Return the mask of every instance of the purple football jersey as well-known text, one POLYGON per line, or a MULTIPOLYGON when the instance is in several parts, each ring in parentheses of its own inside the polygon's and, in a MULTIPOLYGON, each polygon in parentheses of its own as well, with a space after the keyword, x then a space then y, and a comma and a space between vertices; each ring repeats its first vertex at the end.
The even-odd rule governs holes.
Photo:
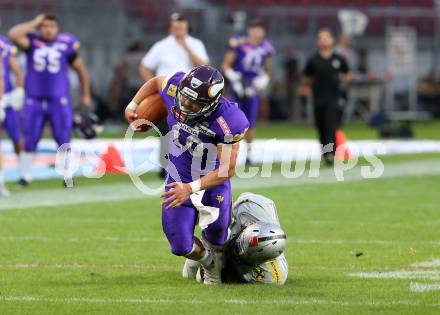
POLYGON ((167 121, 170 129, 170 141, 168 174, 176 181, 191 182, 219 167, 219 161, 217 157, 217 145, 223 143, 234 143, 240 141, 249 126, 249 122, 243 112, 238 108, 237 104, 226 99, 222 98, 218 107, 207 117, 201 121, 195 122, 189 120, 185 122, 176 118, 173 108, 176 95, 177 87, 185 74, 184 72, 178 72, 165 80, 162 86, 161 95, 168 111, 167 121))
POLYGON ((273 54, 274 50, 273 46, 268 40, 264 39, 262 41, 259 45, 255 46, 251 45, 246 39, 247 38, 235 36, 230 39, 230 49, 236 53, 236 58, 232 69, 242 74, 245 86, 247 81, 251 81, 257 76, 263 72, 265 60, 273 54))
POLYGON ((26 51, 27 61, 27 67, 25 83, 26 96, 38 98, 56 98, 67 97, 70 95, 68 74, 69 66, 69 57, 75 54, 76 50, 79 46, 79 42, 73 35, 66 33, 60 33, 53 41, 49 42, 44 41, 39 35, 32 33, 28 35, 30 42, 30 48, 26 51))
POLYGON ((4 92, 6 93, 10 92, 13 88, 11 80, 10 69, 9 61, 10 57, 16 53, 16 48, 12 43, 6 36, 0 35, 0 53, 2 57, 3 69, 4 88, 4 92))

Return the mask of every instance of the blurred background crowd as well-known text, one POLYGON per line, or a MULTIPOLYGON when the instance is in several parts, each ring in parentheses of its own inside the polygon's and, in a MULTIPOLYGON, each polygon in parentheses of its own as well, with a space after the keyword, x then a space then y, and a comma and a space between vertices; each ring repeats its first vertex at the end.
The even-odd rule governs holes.
MULTIPOLYGON (((189 21, 191 34, 204 42, 212 65, 219 68, 231 35, 244 33, 250 19, 259 18, 267 27, 267 37, 276 48, 273 57, 273 72, 270 85, 263 98, 259 121, 275 120, 312 121, 309 90, 301 87, 301 74, 308 56, 316 50, 316 32, 323 27, 331 29, 337 38, 337 51, 348 60, 354 79, 348 88, 343 120, 361 119, 374 124, 377 114, 387 108, 396 111, 422 112, 431 116, 440 117, 440 73, 438 68, 440 52, 439 1, 431 0, 336 0, 332 1, 316 0, 228 0, 224 1, 206 0, 96 0, 92 1, 46 0, 0 0, 0 9, 2 13, 0 33, 6 34, 11 26, 21 21, 30 19, 41 12, 52 12, 59 16, 62 29, 77 35, 81 42, 81 55, 84 59, 91 75, 92 93, 95 109, 101 120, 111 127, 122 122, 122 110, 143 82, 138 70, 140 62, 153 43, 167 35, 170 13, 177 11, 183 14, 189 21), (411 42, 416 48, 409 57, 412 71, 408 75, 400 76, 393 71, 392 59, 396 59, 396 51, 390 48, 393 27, 408 28, 411 32, 411 42), (349 24, 340 12, 353 9, 367 18, 365 29, 349 34, 344 24, 349 24)), ((72 75, 73 89, 79 88, 76 77, 72 75)))

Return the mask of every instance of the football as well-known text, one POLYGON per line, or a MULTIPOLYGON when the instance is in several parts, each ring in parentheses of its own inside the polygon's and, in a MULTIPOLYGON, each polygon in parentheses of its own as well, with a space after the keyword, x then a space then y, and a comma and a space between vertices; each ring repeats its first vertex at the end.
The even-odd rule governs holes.
MULTIPOLYGON (((165 106, 159 93, 154 94, 149 96, 142 101, 137 108, 136 112, 138 115, 138 119, 143 119, 148 121, 157 126, 162 120, 166 118, 167 114, 167 110, 165 106)), ((152 127, 148 124, 142 124, 139 128, 143 131, 147 131, 152 127)))

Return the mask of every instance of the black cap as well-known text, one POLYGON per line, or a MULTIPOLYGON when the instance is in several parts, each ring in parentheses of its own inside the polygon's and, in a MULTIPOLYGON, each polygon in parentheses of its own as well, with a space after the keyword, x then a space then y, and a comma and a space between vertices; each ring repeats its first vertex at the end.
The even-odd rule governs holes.
POLYGON ((177 12, 175 12, 170 15, 170 21, 187 21, 187 19, 181 14, 177 12))
POLYGON ((249 22, 248 27, 260 27, 264 29, 266 29, 265 25, 261 19, 255 18, 253 19, 249 22))

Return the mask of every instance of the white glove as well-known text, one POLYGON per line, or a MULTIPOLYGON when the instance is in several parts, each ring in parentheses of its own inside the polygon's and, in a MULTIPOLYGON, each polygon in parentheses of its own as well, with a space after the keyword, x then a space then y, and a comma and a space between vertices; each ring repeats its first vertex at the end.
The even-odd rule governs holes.
POLYGON ((253 80, 253 84, 256 89, 260 92, 266 89, 269 83, 270 79, 270 78, 267 73, 264 72, 258 76, 253 80))
POLYGON ((244 95, 248 98, 253 98, 255 95, 257 91, 256 90, 254 86, 249 86, 244 89, 244 95))
POLYGON ((5 116, 4 105, 4 98, 3 98, 1 99, 0 100, 0 122, 1 124, 4 120, 6 115, 5 116))
POLYGON ((241 81, 242 77, 240 73, 235 71, 230 68, 225 71, 225 75, 228 80, 230 81, 232 88, 239 98, 242 98, 244 95, 244 90, 243 85, 241 81))
POLYGON ((9 105, 16 110, 21 110, 24 104, 25 98, 25 92, 23 87, 17 87, 9 93, 9 105))

